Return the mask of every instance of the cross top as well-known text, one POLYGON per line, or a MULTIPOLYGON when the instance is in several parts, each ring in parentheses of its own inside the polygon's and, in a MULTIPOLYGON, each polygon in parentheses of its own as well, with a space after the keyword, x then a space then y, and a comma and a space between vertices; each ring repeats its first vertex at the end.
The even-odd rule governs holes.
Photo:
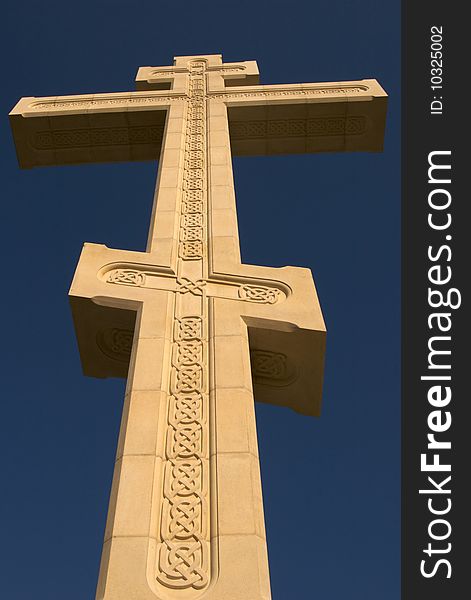
POLYGON ((69 293, 84 373, 100 377, 127 376, 127 387, 96 599, 114 600, 199 599, 267 600, 270 592, 253 399, 288 406, 306 415, 319 415, 325 343, 325 327, 310 270, 296 267, 270 268, 241 263, 231 155, 363 150, 378 151, 382 148, 386 95, 375 80, 315 84, 259 85, 256 62, 223 63, 221 55, 175 57, 173 67, 141 67, 137 73, 137 92, 44 98, 22 98, 10 115, 20 166, 28 167, 50 164, 159 159, 159 168, 146 252, 118 250, 85 243, 69 293))
POLYGON ((136 77, 136 86, 138 90, 157 90, 170 89, 184 92, 188 92, 188 76, 203 72, 207 74, 207 89, 208 93, 223 90, 227 87, 246 85, 257 85, 259 81, 259 73, 256 61, 248 61, 232 63, 222 63, 222 54, 214 55, 188 56, 174 57, 174 66, 164 67, 140 67, 136 77))

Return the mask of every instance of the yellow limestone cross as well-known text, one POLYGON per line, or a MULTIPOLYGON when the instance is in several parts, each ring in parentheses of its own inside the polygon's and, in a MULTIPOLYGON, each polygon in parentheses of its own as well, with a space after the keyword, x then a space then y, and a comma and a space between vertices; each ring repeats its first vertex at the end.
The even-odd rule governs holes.
POLYGON ((84 373, 97 377, 123 376, 128 378, 96 599, 117 600, 194 599, 215 600, 258 600, 270 598, 270 589, 253 399, 288 406, 306 415, 319 415, 325 342, 325 328, 310 270, 296 267, 272 268, 241 264, 231 156, 330 151, 381 151, 387 96, 375 80, 294 85, 259 85, 256 62, 223 63, 221 55, 176 57, 172 67, 142 67, 137 74, 137 92, 42 98, 23 98, 12 111, 10 117, 21 167, 91 162, 159 159, 159 171, 146 253, 110 249, 98 244, 85 244, 70 291, 71 302, 84 373))

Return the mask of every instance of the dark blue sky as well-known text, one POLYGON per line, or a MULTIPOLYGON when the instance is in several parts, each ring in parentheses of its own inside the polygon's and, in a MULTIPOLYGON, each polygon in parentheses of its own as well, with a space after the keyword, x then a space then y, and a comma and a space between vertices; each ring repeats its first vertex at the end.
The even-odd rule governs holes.
POLYGON ((157 163, 135 163, 19 170, 6 115, 20 97, 131 90, 138 65, 170 65, 174 55, 222 53, 225 61, 257 59, 263 83, 288 83, 377 78, 390 95, 385 146, 383 154, 337 154, 241 158, 233 160, 243 261, 270 266, 297 265, 312 268, 328 330, 323 414, 320 419, 305 418, 286 409, 257 404, 257 414, 273 597, 277 600, 395 600, 399 599, 400 466, 399 311, 400 287, 399 52, 399 2, 378 0, 182 2, 175 8, 171 2, 82 0, 78 3, 26 0, 4 6, 1 140, 2 208, 2 363, 1 454, 2 458, 1 531, 2 597, 11 600, 89 600, 94 596, 125 383, 83 377, 66 294, 84 241, 126 249, 144 250, 157 163))

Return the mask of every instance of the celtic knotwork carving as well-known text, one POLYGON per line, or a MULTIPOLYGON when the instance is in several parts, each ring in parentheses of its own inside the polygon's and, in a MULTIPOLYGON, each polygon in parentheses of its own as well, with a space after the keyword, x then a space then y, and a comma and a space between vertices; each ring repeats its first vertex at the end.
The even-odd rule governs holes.
POLYGON ((198 213, 202 212, 203 208, 202 197, 202 191, 196 190, 189 191, 187 190, 185 196, 185 201, 183 205, 183 213, 198 213))
MULTIPOLYGON (((203 133, 204 131, 204 111, 203 106, 199 106, 194 108, 189 111, 189 119, 193 122, 191 123, 196 123, 200 125, 201 127, 201 131, 197 132, 191 131, 191 133, 203 133)), ((189 167, 192 168, 196 168, 194 167, 189 167)))
POLYGON ((203 143, 202 139, 200 140, 189 140, 187 144, 187 149, 190 151, 203 151, 203 143))
POLYGON ((314 88, 291 90, 281 88, 264 91, 242 92, 212 92, 208 94, 209 97, 217 99, 244 98, 275 98, 278 96, 293 96, 303 98, 332 95, 347 96, 351 94, 360 94, 368 91, 368 86, 342 86, 336 87, 314 88))
POLYGON ((187 169, 184 174, 184 178, 190 180, 199 179, 197 180, 202 180, 203 176, 203 172, 202 169, 187 169))
POLYGON ((235 122, 230 124, 230 133, 232 139, 255 138, 264 137, 266 136, 266 121, 248 121, 246 122, 235 122))
POLYGON ((254 350, 251 353, 251 358, 252 372, 255 377, 257 376, 281 379, 286 376, 286 366, 287 358, 285 354, 268 351, 254 350))
POLYGON ((189 159, 186 163, 186 167, 189 169, 195 169, 195 170, 204 168, 203 167, 203 162, 202 158, 192 158, 194 159, 189 159))
POLYGON ((160 70, 155 70, 150 73, 151 76, 163 76, 174 75, 183 71, 178 70, 168 69, 166 71, 164 67, 160 70))
POLYGON ((183 183, 184 189, 187 190, 202 190, 203 188, 203 183, 202 179, 194 179, 196 180, 189 179, 185 179, 183 183))
POLYGON ((200 204, 202 208, 203 192, 200 190, 186 190, 184 193, 184 201, 187 203, 194 202, 200 204))
POLYGON ((202 122, 198 119, 197 120, 191 121, 190 130, 191 135, 198 134, 202 134, 203 132, 203 126, 202 122))
POLYGON ((136 286, 143 286, 145 283, 145 274, 139 271, 131 269, 117 269, 112 271, 108 275, 107 282, 110 283, 123 285, 136 286))
POLYGON ((209 70, 216 70, 221 71, 227 73, 238 72, 243 71, 247 68, 245 66, 233 67, 225 67, 221 66, 223 67, 210 68, 209 70))
POLYGON ((175 363, 177 367, 184 366, 192 366, 201 363, 203 358, 203 344, 201 340, 193 340, 187 341, 177 342, 174 347, 175 353, 175 363))
POLYGON ((187 161, 201 160, 202 162, 202 153, 199 151, 189 151, 186 153, 187 161))
POLYGON ((119 96, 92 100, 80 99, 65 101, 54 101, 52 100, 40 102, 34 102, 27 107, 34 110, 53 109, 64 109, 87 108, 91 109, 103 106, 120 106, 165 103, 181 100, 187 100, 186 94, 175 94, 171 96, 154 94, 150 96, 121 97, 119 96))
POLYGON ((254 121, 234 122, 230 124, 231 139, 242 139, 276 137, 306 137, 340 135, 356 135, 364 133, 366 129, 366 118, 363 116, 357 116, 345 117, 341 116, 339 117, 321 117, 303 120, 297 119, 295 120, 291 119, 267 121, 254 121))
POLYGON ((194 456, 202 451, 202 425, 199 423, 192 423, 194 424, 180 425, 172 432, 169 428, 168 435, 169 438, 167 443, 168 447, 167 452, 169 456, 190 457, 194 456))
POLYGON ((203 258, 203 245, 201 241, 185 241, 180 243, 180 249, 179 254, 182 259, 189 260, 195 260, 203 258))
POLYGON ((178 278, 177 281, 178 286, 177 291, 183 294, 190 292, 195 295, 203 295, 203 288, 206 284, 206 281, 202 280, 192 281, 189 279, 184 277, 182 278, 178 278))
POLYGON ((205 110, 204 103, 194 101, 196 99, 193 99, 193 102, 191 102, 189 109, 189 115, 193 117, 196 116, 199 118, 204 118, 205 114, 205 110))
POLYGON ((176 335, 177 340, 186 340, 201 339, 202 335, 202 321, 201 317, 197 316, 187 316, 177 320, 176 335))
POLYGON ((171 396, 169 415, 169 422, 175 429, 182 425, 192 424, 201 422, 203 418, 203 399, 201 393, 195 394, 186 394, 175 397, 171 396))
POLYGON ((207 584, 207 546, 203 540, 205 533, 205 527, 203 515, 205 508, 205 499, 201 491, 203 465, 201 460, 196 457, 184 460, 168 460, 166 467, 164 488, 165 496, 165 509, 162 520, 162 533, 165 540, 161 547, 159 557, 159 566, 162 572, 157 575, 158 580, 167 585, 178 588, 193 587, 197 589, 207 584))
POLYGON ((267 134, 269 136, 277 137, 294 136, 302 136, 306 135, 306 121, 302 120, 278 120, 274 121, 268 121, 267 134))
POLYGON ((173 372, 172 390, 174 394, 199 392, 202 388, 203 380, 203 373, 201 365, 194 365, 190 366, 186 366, 173 372))
MULTIPOLYGON (((168 527, 170 534, 177 539, 184 540, 191 536, 198 536, 200 528, 202 503, 200 495, 194 490, 189 497, 177 497, 171 504, 170 509, 168 514, 170 518, 168 523, 168 527)), ((180 495, 186 489, 181 486, 177 491, 180 495)), ((177 482, 177 479, 173 479, 173 483, 177 482)))
POLYGON ((327 135, 344 135, 347 119, 344 117, 331 117, 329 118, 322 118, 312 119, 307 122, 307 127, 308 135, 314 136, 327 135))
POLYGON ((182 216, 182 225, 183 227, 187 227, 202 226, 203 224, 203 215, 201 214, 186 214, 182 216))
POLYGON ((127 329, 113 328, 108 328, 98 333, 96 339, 97 345, 103 353, 110 358, 117 361, 127 363, 129 360, 131 352, 133 339, 133 331, 127 329))
MULTIPOLYGON (((184 459, 170 459, 166 465, 166 469, 164 487, 165 494, 168 500, 174 505, 177 501, 179 496, 186 498, 190 496, 195 496, 195 506, 202 504, 200 492, 201 487, 203 463, 199 457, 184 459)), ((174 535, 177 528, 181 530, 181 525, 177 522, 167 521, 167 532, 174 535)))
POLYGON ((202 227, 186 227, 182 229, 182 237, 183 241, 202 241, 203 237, 203 231, 202 227))
POLYGON ((159 565, 160 571, 157 575, 157 579, 166 586, 178 589, 192 587, 196 589, 204 588, 208 584, 207 545, 199 540, 193 541, 167 542, 161 546, 159 554, 159 565))
POLYGON ((190 395, 186 394, 176 397, 172 396, 170 401, 169 418, 169 424, 172 426, 168 428, 167 437, 167 446, 166 453, 169 458, 182 458, 197 457, 203 455, 203 399, 200 393, 190 395))
MULTIPOLYGON (((159 548, 156 579, 167 587, 184 590, 188 588, 201 589, 209 583, 209 544, 207 540, 207 501, 208 487, 206 481, 208 469, 204 445, 207 439, 203 389, 207 379, 207 367, 204 358, 203 320, 201 315, 188 315, 175 316, 172 351, 172 364, 165 453, 167 458, 164 481, 164 500, 161 513, 161 543, 159 548)), ((204 103, 205 87, 204 71, 207 65, 203 61, 189 62, 189 104, 183 178, 183 195, 181 224, 179 236, 179 258, 185 260, 203 259, 205 222, 203 213, 205 186, 204 153, 206 124, 204 103)), ((177 293, 202 296, 206 280, 200 279, 195 281, 183 276, 177 278, 177 293)), ((176 305, 182 307, 185 303, 177 294, 176 305)))
POLYGON ((254 382, 274 386, 282 386, 290 384, 296 379, 297 373, 295 365, 290 362, 286 354, 265 350, 258 350, 254 349, 250 351, 252 374, 254 382))
POLYGON ((35 133, 32 139, 32 146, 38 149, 69 148, 76 147, 87 147, 115 145, 142 144, 153 144, 160 143, 162 139, 164 129, 163 124, 143 127, 100 128, 88 130, 82 129, 47 131, 39 132, 35 133))
POLYGON ((251 302, 266 304, 274 304, 281 298, 281 292, 279 289, 272 287, 249 285, 243 285, 239 287, 239 297, 244 300, 251 302))

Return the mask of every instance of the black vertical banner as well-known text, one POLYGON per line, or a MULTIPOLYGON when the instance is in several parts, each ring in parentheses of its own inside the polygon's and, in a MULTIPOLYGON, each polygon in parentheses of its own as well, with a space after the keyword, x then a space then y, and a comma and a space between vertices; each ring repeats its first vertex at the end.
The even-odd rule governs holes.
POLYGON ((469 279, 471 274, 471 194, 468 188, 471 175, 470 155, 469 74, 471 31, 464 13, 467 5, 455 2, 403 2, 402 23, 402 176, 403 180, 402 215, 403 239, 402 254, 402 327, 403 341, 402 378, 402 600, 455 600, 470 596, 471 570, 470 531, 471 493, 471 421, 469 407, 471 403, 471 322, 469 306, 469 279))

